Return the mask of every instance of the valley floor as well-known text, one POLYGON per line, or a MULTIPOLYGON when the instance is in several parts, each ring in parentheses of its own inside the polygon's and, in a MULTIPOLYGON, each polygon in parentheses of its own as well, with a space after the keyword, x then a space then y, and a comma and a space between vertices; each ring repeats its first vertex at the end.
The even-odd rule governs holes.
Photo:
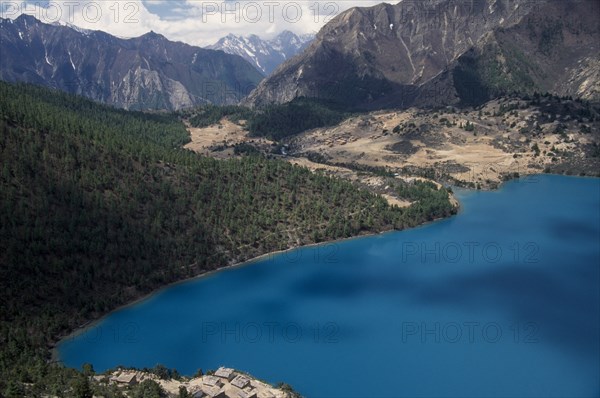
POLYGON ((598 175, 600 164, 598 149, 600 131, 599 124, 593 117, 573 117, 579 104, 571 101, 552 98, 539 100, 533 104, 529 101, 511 98, 503 98, 492 101, 477 109, 459 110, 452 108, 434 111, 414 109, 398 111, 381 111, 352 117, 335 126, 315 129, 284 140, 278 144, 264 138, 249 137, 243 123, 235 124, 225 118, 219 124, 204 128, 189 128, 192 142, 185 147, 203 154, 218 158, 228 158, 236 155, 235 148, 241 144, 249 145, 264 153, 273 153, 291 163, 358 182, 386 198, 390 204, 404 207, 411 204, 386 187, 385 180, 376 174, 381 171, 390 171, 395 177, 409 182, 419 177, 440 183, 473 188, 494 189, 503 181, 522 175, 549 173, 580 175, 598 175), (282 144, 285 152, 281 153, 282 144))

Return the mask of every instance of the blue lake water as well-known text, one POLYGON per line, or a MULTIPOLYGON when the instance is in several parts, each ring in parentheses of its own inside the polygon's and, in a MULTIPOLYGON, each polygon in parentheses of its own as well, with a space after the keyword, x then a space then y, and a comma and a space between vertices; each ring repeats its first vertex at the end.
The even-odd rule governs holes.
POLYGON ((543 175, 511 182, 496 192, 457 192, 463 208, 459 216, 416 229, 296 250, 168 288, 135 305, 114 312, 86 332, 63 342, 58 350, 65 365, 77 367, 88 361, 99 371, 119 365, 150 367, 160 363, 186 373, 226 366, 244 370, 270 382, 286 381, 307 397, 555 397, 597 397, 600 393, 600 180, 543 175))

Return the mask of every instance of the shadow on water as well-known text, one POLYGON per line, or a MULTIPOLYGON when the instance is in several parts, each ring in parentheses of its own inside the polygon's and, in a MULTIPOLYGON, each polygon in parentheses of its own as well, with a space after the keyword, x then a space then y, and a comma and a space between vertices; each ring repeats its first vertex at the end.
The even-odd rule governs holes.
POLYGON ((489 307, 500 306, 519 322, 533 322, 540 326, 540 337, 550 339, 552 343, 561 349, 573 351, 580 356, 589 356, 593 359, 598 358, 600 329, 599 315, 600 311, 598 287, 593 283, 599 279, 598 268, 592 271, 587 267, 573 265, 570 270, 572 274, 567 281, 563 275, 560 280, 539 269, 525 269, 512 266, 498 269, 480 275, 462 276, 420 289, 415 298, 428 305, 441 305, 465 308, 485 309, 489 307))
POLYGON ((539 325, 541 338, 547 339, 560 349, 572 351, 578 355, 597 358, 600 350, 600 296, 597 283, 600 276, 597 268, 574 264, 569 266, 569 275, 556 276, 541 268, 506 265, 482 272, 456 275, 438 280, 427 280, 421 276, 417 277, 398 273, 391 275, 353 275, 348 273, 341 275, 326 271, 313 274, 296 282, 291 289, 299 297, 316 297, 329 300, 343 301, 378 295, 390 298, 397 296, 406 301, 413 302, 415 306, 443 307, 480 312, 492 309, 506 313, 517 322, 524 323, 532 322, 539 325))
POLYGON ((460 193, 465 210, 456 217, 423 228, 337 243, 329 248, 305 248, 170 288, 148 301, 109 316, 98 328, 106 332, 97 339, 77 337, 60 348, 67 364, 79 367, 84 361, 111 367, 125 360, 137 366, 153 366, 158 361, 190 372, 199 367, 236 366, 272 381, 284 380, 306 394, 321 394, 397 396, 395 377, 408 397, 428 392, 432 396, 498 396, 498 390, 506 396, 571 396, 600 392, 597 373, 600 368, 600 181, 543 176, 535 185, 509 183, 499 192, 460 193), (429 322, 498 322, 506 329, 512 322, 533 323, 539 327, 538 344, 528 345, 515 343, 509 330, 498 345, 482 340, 423 344, 420 335, 402 342, 402 322, 429 322), (407 256, 407 249, 420 251, 423 244, 429 249, 472 242, 493 243, 505 249, 499 262, 461 260, 452 263, 428 254, 407 256), (267 322, 278 323, 276 344, 264 339, 257 342, 231 335, 237 326, 263 325, 267 322), (139 344, 126 344, 109 333, 122 322, 138 322, 140 335, 139 344), (312 340, 314 323, 334 322, 339 328, 335 344, 312 340), (536 243, 536 262, 514 261, 512 247, 519 242, 522 256, 529 242, 536 243), (293 324, 307 326, 305 338, 291 344, 281 333, 283 327, 293 324), (207 325, 215 329, 208 342, 202 341, 207 325), (287 361, 284 366, 273 366, 273 360, 287 361), (325 376, 333 386, 323 384, 325 376))

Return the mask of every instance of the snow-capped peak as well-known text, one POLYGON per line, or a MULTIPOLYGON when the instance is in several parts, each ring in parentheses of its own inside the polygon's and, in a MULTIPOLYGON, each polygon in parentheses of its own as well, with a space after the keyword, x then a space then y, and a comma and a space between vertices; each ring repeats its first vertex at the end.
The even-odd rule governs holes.
POLYGON ((59 20, 60 21, 53 22, 52 25, 66 27, 74 30, 82 34, 87 35, 93 33, 93 30, 85 29, 65 21, 59 20))
POLYGON ((207 47, 208 49, 219 50, 223 51, 227 53, 241 56, 265 74, 268 75, 282 63, 293 56, 305 49, 314 38, 313 34, 299 36, 288 30, 282 32, 272 40, 264 40, 254 34, 246 36, 238 36, 234 34, 230 34, 222 38, 215 44, 207 47))

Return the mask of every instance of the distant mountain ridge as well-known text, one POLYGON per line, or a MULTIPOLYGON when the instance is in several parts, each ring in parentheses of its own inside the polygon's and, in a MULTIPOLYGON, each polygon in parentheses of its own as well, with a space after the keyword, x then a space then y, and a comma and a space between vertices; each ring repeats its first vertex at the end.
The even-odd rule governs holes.
POLYGON ((145 110, 175 110, 205 103, 224 104, 235 104, 252 90, 263 78, 255 68, 240 57, 167 40, 164 36, 151 32, 137 38, 122 39, 100 31, 90 31, 63 24, 45 24, 31 16, 23 15, 14 20, 0 18, 0 79, 10 82, 26 82, 54 88, 126 109, 145 110))
POLYGON ((221 39, 216 43, 205 48, 216 50, 220 50, 230 54, 238 55, 242 57, 252 64, 266 75, 270 74, 281 64, 305 49, 315 37, 313 34, 297 35, 292 32, 286 30, 281 33, 272 40, 263 40, 258 35, 240 36, 231 34, 221 39))
POLYGON ((299 97, 308 97, 337 102, 350 107, 369 109, 408 107, 414 105, 430 106, 482 103, 494 96, 515 91, 524 93, 545 92, 591 99, 600 99, 600 26, 597 18, 600 2, 593 0, 405 0, 395 5, 381 4, 366 8, 355 7, 342 13, 321 29, 313 43, 302 53, 285 63, 244 100, 246 105, 257 106, 288 102, 299 97))

